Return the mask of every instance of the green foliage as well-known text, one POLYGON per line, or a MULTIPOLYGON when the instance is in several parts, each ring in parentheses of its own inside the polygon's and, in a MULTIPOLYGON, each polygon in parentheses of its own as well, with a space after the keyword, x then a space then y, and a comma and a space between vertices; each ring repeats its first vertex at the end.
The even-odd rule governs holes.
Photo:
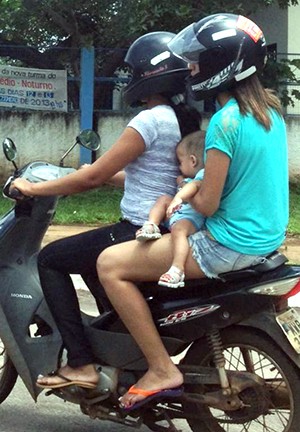
MULTIPOLYGON (((162 30, 177 32, 190 23, 198 20, 206 15, 218 12, 227 12, 240 13, 247 16, 260 8, 277 3, 282 7, 298 4, 297 0, 254 0, 250 2, 243 0, 94 0, 87 1, 82 0, 0 0, 0 61, 22 66, 45 69, 67 69, 70 76, 80 77, 80 47, 94 45, 96 50, 95 75, 99 77, 113 77, 117 70, 122 66, 127 47, 138 37, 146 32, 162 30)), ((97 107, 104 107, 105 92, 111 92, 111 85, 101 83, 95 91, 95 98, 97 107)), ((74 108, 78 107, 78 83, 75 79, 69 92, 69 97, 74 108)))
MULTIPOLYGON (((166 30, 176 32, 191 22, 199 19, 206 15, 222 11, 240 13, 248 15, 260 8, 276 2, 268 0, 256 0, 249 2, 238 0, 166 0, 162 1, 152 0, 92 0, 88 2, 80 0, 1 0, 0 6, 0 45, 9 41, 20 45, 40 48, 41 57, 46 61, 47 56, 41 54, 54 47, 63 48, 67 47, 76 48, 93 43, 95 47, 116 48, 127 48, 135 38, 146 32, 160 30, 166 30)), ((283 6, 292 3, 287 0, 278 2, 283 6)), ((63 58, 63 54, 56 52, 56 56, 63 58)), ((28 65, 35 67, 29 62, 35 60, 28 58, 28 65)), ((16 58, 17 53, 13 52, 12 58, 16 58)))
POLYGON ((294 99, 300 99, 300 92, 296 89, 289 90, 289 89, 286 85, 300 84, 299 76, 300 68, 300 60, 296 59, 292 60, 285 59, 277 60, 271 57, 268 61, 264 70, 262 81, 266 87, 274 89, 280 97, 282 104, 285 107, 289 105, 294 106, 294 99))

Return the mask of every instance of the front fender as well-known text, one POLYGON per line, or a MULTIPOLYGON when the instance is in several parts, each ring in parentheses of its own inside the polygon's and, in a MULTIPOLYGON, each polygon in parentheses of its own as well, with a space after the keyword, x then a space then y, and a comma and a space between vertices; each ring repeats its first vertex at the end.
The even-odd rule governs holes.
MULTIPOLYGON (((264 333, 268 335, 273 341, 293 362, 300 369, 300 354, 297 354, 286 337, 284 333, 279 325, 276 320, 275 313, 272 311, 266 311, 251 316, 251 317, 238 323, 239 326, 249 327, 260 330, 264 333)), ((300 308, 293 308, 295 309, 300 310, 300 308)))
MULTIPOLYGON (((27 335, 23 336, 27 328, 21 328, 16 332, 15 325, 11 323, 0 304, 0 336, 10 359, 15 367, 31 396, 36 402, 37 396, 43 391, 36 386, 36 379, 39 373, 45 373, 49 370, 57 369, 58 359, 62 344, 61 338, 56 328, 53 327, 53 333, 47 336, 39 337, 32 339, 27 335)), ((43 312, 43 316, 51 323, 52 316, 46 314, 48 309, 44 301, 36 313, 43 312)))

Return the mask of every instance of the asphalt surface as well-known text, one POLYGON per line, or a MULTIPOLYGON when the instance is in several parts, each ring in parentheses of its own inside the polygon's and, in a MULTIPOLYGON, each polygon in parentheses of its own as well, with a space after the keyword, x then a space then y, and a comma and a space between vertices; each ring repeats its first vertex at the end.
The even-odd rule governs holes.
MULTIPOLYGON (((82 413, 79 406, 70 402, 66 402, 54 396, 46 396, 45 392, 40 394, 36 404, 31 397, 20 378, 9 396, 0 406, 0 432, 101 432, 131 432, 133 429, 123 425, 97 419, 92 419, 82 413)), ((150 431, 146 426, 142 426, 139 430, 142 432, 150 431)))

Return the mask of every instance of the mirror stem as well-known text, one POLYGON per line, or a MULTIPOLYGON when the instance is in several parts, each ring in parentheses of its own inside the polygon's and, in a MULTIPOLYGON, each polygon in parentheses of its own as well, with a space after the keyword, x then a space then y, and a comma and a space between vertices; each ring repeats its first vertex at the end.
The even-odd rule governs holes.
POLYGON ((60 161, 59 166, 61 166, 62 168, 63 164, 65 158, 73 149, 78 143, 77 139, 76 141, 63 155, 60 161))

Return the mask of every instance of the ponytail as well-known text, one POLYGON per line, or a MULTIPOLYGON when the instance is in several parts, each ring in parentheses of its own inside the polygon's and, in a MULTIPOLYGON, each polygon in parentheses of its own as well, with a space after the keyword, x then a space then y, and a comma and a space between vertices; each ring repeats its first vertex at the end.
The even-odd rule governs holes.
POLYGON ((198 110, 185 104, 181 102, 181 103, 177 104, 171 103, 171 105, 174 110, 177 117, 181 133, 182 138, 189 134, 193 132, 199 131, 201 128, 202 117, 198 110))

